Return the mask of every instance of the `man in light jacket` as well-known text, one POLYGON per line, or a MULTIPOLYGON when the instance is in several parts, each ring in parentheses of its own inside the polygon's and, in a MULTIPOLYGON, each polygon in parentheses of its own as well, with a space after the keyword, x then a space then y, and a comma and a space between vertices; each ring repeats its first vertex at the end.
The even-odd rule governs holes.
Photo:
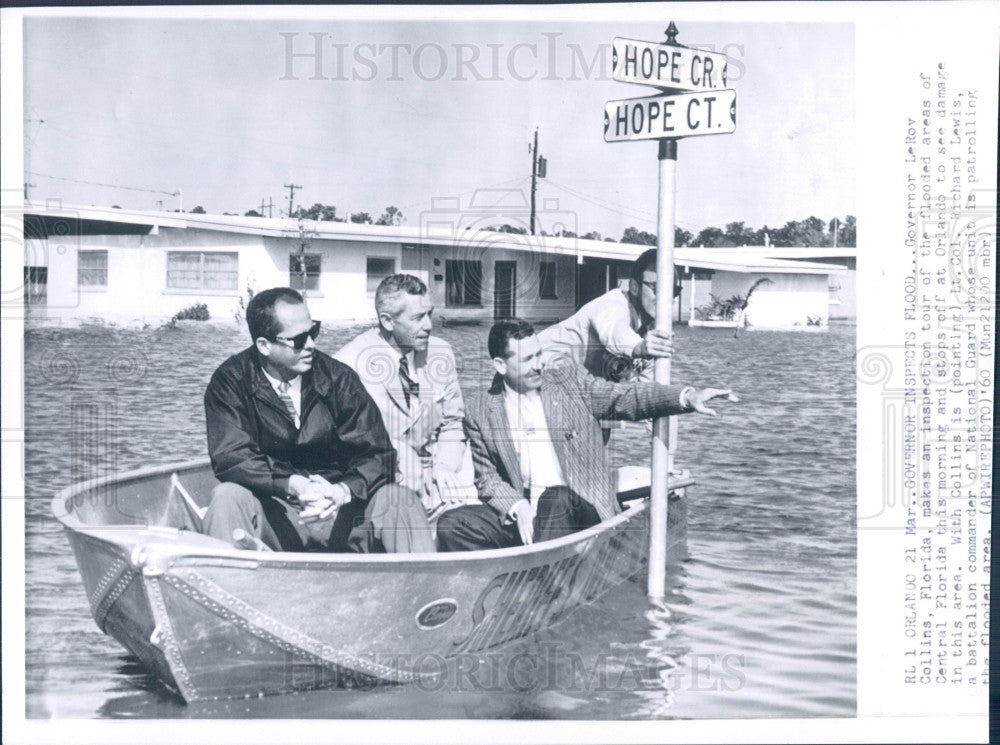
POLYGON ((467 450, 463 428, 464 406, 458 379, 454 353, 449 343, 431 334, 433 308, 425 285, 419 278, 406 274, 395 274, 384 279, 376 290, 375 299, 378 326, 362 333, 339 350, 333 357, 355 370, 377 406, 398 456, 397 483, 418 493, 430 515, 440 510, 452 499, 475 497, 471 457, 467 450))

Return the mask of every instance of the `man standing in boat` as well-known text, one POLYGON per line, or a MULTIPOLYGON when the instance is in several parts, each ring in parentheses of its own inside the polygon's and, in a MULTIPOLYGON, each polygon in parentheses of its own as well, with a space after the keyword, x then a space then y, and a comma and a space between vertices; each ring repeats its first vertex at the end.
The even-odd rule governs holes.
POLYGON ((540 332, 537 338, 550 359, 559 356, 566 357, 583 366, 592 376, 615 381, 633 379, 652 381, 653 359, 671 357, 673 349, 671 335, 654 327, 656 296, 656 248, 642 253, 633 263, 627 290, 615 288, 586 304, 572 316, 540 332))
POLYGON ((244 531, 254 545, 258 541, 275 550, 297 551, 416 552, 436 550, 418 494, 391 482, 396 469, 394 451, 377 407, 352 369, 315 349, 321 322, 313 321, 301 294, 289 288, 272 288, 254 295, 245 311, 253 345, 225 361, 214 373, 205 394, 208 443, 214 473, 221 483, 214 490, 204 523, 205 533, 231 543, 244 531))
POLYGON ((418 493, 430 516, 442 510, 450 500, 475 495, 472 462, 467 450, 463 426, 464 406, 452 347, 444 340, 431 334, 433 307, 425 285, 419 278, 406 274, 395 274, 383 279, 374 294, 378 326, 362 333, 339 350, 333 357, 354 369, 378 407, 398 457, 396 482, 418 493))
POLYGON ((476 484, 483 504, 466 506, 444 513, 438 524, 438 542, 441 552, 511 547, 554 539, 589 527, 620 512, 599 419, 639 420, 695 411, 712 416, 716 413, 705 405, 714 398, 737 400, 730 390, 663 385, 655 383, 612 383, 587 374, 581 367, 563 357, 545 365, 542 348, 531 324, 520 319, 498 321, 489 332, 488 349, 497 373, 488 392, 471 401, 466 417, 466 427, 475 466, 476 484))

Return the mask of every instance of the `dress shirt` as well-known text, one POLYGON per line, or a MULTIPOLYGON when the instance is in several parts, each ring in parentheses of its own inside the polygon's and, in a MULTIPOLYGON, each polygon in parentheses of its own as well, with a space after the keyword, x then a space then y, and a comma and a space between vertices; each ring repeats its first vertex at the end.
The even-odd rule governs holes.
MULTIPOLYGON (((286 392, 293 404, 295 411, 294 422, 297 429, 300 427, 302 380, 301 374, 287 382, 291 385, 286 392)), ((281 392, 280 387, 283 381, 270 375, 264 368, 260 368, 275 391, 276 395, 281 396, 281 392)))
POLYGON ((513 437, 513 444, 518 454, 521 468, 522 482, 533 506, 537 505, 538 498, 548 487, 566 485, 547 425, 541 398, 539 391, 531 391, 523 394, 513 390, 504 383, 504 402, 513 437))

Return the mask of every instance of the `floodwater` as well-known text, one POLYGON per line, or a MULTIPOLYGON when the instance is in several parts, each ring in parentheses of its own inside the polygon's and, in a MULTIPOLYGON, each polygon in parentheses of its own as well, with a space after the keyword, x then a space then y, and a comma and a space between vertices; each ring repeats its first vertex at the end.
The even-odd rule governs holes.
MULTIPOLYGON (((206 448, 202 393, 215 366, 247 343, 236 324, 187 322, 175 329, 43 328, 28 330, 25 343, 26 500, 26 684, 28 717, 119 718, 159 717, 613 719, 855 716, 856 701, 856 548, 854 327, 834 325, 828 333, 746 332, 737 339, 727 330, 677 328, 674 382, 734 388, 742 402, 719 404, 719 418, 690 415, 680 418, 677 463, 697 476, 699 484, 690 491, 688 559, 670 572, 667 609, 652 609, 645 598, 645 578, 622 585, 555 628, 483 660, 480 668, 431 684, 380 687, 373 690, 335 690, 185 706, 94 624, 72 553, 49 505, 55 491, 75 481, 139 467, 203 457, 206 448)), ((437 331, 454 345, 466 396, 492 376, 485 352, 486 326, 447 326, 437 331)), ((622 462, 649 463, 649 443, 641 426, 615 432, 616 457, 622 462)), ((361 328, 324 329, 318 346, 331 353, 361 328)))

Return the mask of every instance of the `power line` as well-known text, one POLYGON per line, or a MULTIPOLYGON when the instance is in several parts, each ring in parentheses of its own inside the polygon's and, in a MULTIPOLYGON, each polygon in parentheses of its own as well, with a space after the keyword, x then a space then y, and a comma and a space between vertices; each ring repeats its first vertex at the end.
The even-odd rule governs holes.
POLYGON ((171 196, 179 196, 179 191, 174 191, 170 192, 161 190, 157 190, 111 184, 61 177, 26 170, 26 174, 30 173, 31 175, 55 180, 103 187, 131 191, 159 194, 163 194, 171 196))
MULTIPOLYGON (((604 201, 549 179, 547 179, 549 183, 575 197, 613 213, 650 223, 655 224, 656 220, 652 213, 648 213, 640 210, 630 212, 615 208, 626 206, 617 203, 604 201)), ((677 226, 686 230, 688 226, 677 223, 677 226)))
POLYGON ((635 212, 627 212, 608 206, 608 204, 574 191, 555 182, 548 180, 551 184, 573 196, 584 201, 613 213, 650 223, 655 223, 655 218, 635 212))
MULTIPOLYGON (((510 191, 526 181, 530 180, 530 176, 520 176, 490 185, 474 188, 451 196, 458 199, 464 196, 474 194, 479 191, 496 189, 511 184, 507 191, 510 191)), ((423 200, 402 206, 401 209, 408 209, 434 203, 433 201, 423 200)), ((485 207, 492 207, 497 205, 485 205, 485 207)), ((478 209, 484 205, 477 205, 478 209)))

